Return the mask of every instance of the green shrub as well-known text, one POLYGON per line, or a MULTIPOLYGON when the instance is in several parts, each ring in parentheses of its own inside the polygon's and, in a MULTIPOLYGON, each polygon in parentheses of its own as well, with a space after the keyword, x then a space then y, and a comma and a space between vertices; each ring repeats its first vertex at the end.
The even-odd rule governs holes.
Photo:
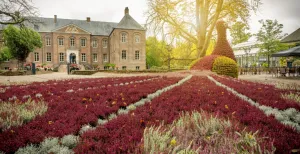
POLYGON ((223 56, 216 58, 213 64, 213 66, 212 71, 215 72, 220 75, 225 75, 230 76, 236 78, 238 77, 238 70, 237 63, 233 60, 230 58, 223 56))
POLYGON ((72 71, 72 74, 77 75, 91 75, 97 73, 97 71, 92 70, 78 71, 80 70, 76 70, 72 71))
POLYGON ((292 64, 292 66, 300 66, 300 60, 295 60, 292 64))

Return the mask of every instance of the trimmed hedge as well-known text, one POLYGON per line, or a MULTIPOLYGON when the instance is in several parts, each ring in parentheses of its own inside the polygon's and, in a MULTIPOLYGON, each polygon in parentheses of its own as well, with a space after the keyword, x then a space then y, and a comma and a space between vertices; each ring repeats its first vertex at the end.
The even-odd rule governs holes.
POLYGON ((212 71, 215 72, 220 75, 225 75, 230 76, 236 78, 238 77, 238 67, 236 62, 230 58, 223 56, 219 56, 221 57, 216 58, 213 64, 213 66, 212 71))
MULTIPOLYGON (((20 76, 27 75, 27 71, 23 70, 25 71, 22 70, 18 70, 20 71, 5 71, 0 73, 1 76, 20 76)), ((31 75, 30 71, 29 72, 31 75)))
POLYGON ((206 56, 193 62, 192 62, 191 66, 192 65, 190 69, 193 70, 212 70, 213 65, 214 61, 217 57, 220 57, 217 55, 208 55, 210 56, 206 56))
POLYGON ((97 73, 98 71, 89 70, 81 71, 75 70, 77 71, 72 71, 72 74, 77 75, 91 75, 97 73))

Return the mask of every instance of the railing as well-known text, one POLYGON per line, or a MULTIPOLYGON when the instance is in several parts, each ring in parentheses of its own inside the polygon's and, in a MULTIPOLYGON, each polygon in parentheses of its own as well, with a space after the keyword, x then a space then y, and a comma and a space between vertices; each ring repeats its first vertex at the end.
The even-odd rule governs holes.
POLYGON ((272 67, 268 68, 260 67, 241 67, 239 68, 238 69, 239 75, 254 75, 259 74, 257 75, 264 74, 271 74, 271 75, 276 77, 281 76, 299 76, 300 74, 300 67, 272 67))

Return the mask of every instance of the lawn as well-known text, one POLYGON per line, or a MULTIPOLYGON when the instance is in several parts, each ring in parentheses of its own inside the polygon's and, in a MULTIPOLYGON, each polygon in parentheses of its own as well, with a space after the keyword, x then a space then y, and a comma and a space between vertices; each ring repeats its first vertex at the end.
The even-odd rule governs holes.
POLYGON ((0 151, 7 153, 121 153, 229 153, 290 153, 300 148, 300 105, 297 99, 286 98, 284 94, 291 94, 298 95, 299 91, 295 89, 279 89, 274 86, 235 79, 234 78, 215 75, 207 76, 188 75, 184 77, 168 77, 156 76, 84 79, 62 80, 34 83, 26 85, 0 86, 0 151))

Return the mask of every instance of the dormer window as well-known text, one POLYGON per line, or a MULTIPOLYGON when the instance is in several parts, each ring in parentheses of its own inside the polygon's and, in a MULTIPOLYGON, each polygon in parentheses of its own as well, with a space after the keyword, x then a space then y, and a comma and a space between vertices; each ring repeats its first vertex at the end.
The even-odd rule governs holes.
POLYGON ((124 42, 122 43, 126 42, 127 34, 126 33, 122 33, 121 36, 121 42, 124 42))

